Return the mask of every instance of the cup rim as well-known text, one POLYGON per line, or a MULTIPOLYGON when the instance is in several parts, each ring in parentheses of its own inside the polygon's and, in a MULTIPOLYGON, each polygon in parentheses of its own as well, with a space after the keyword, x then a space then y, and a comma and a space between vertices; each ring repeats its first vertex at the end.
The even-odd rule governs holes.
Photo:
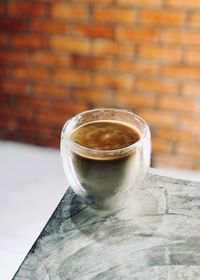
POLYGON ((84 151, 84 153, 86 153, 94 155, 101 155, 101 156, 105 155, 110 156, 108 155, 113 155, 113 152, 116 155, 125 154, 129 152, 130 151, 134 151, 141 147, 146 137, 149 133, 149 128, 148 124, 144 121, 145 120, 136 114, 130 111, 125 109, 109 108, 96 108, 98 109, 93 109, 84 111, 74 116, 67 121, 65 123, 62 130, 61 136, 61 140, 65 139, 69 142, 70 146, 74 147, 76 149, 84 151), (126 147, 116 149, 104 150, 100 150, 96 149, 88 148, 77 143, 72 140, 70 136, 71 136, 72 131, 69 131, 69 125, 73 123, 76 120, 80 119, 84 114, 89 113, 94 113, 98 111, 111 111, 125 113, 135 118, 142 126, 143 131, 142 131, 140 139, 136 142, 126 147))

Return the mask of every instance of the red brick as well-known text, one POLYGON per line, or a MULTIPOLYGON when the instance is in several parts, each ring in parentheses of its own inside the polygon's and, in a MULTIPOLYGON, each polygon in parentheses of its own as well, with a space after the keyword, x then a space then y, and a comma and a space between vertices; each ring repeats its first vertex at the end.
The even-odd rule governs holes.
MULTIPOLYGON (((21 134, 23 134, 22 133, 26 135, 31 134, 36 136, 40 135, 41 138, 41 136, 45 137, 46 141, 50 139, 52 136, 52 129, 50 127, 44 126, 40 126, 30 123, 22 123, 19 127, 18 129, 21 134)), ((37 139, 37 140, 35 139, 34 138, 34 142, 37 141, 37 142, 38 145, 38 136, 37 139)), ((48 144, 49 146, 49 141, 48 144)))
POLYGON ((188 23, 189 26, 192 27, 196 27, 194 28, 198 27, 196 28, 200 27, 200 12, 192 12, 192 13, 189 18, 188 23))
POLYGON ((164 140, 163 139, 159 139, 154 137, 152 141, 152 150, 153 154, 156 153, 163 153, 167 154, 172 153, 173 149, 173 142, 164 140))
POLYGON ((185 16, 184 12, 176 10, 144 10, 140 12, 139 17, 139 23, 149 25, 160 25, 177 26, 181 26, 184 24, 185 16))
POLYGON ((0 21, 0 31, 5 31, 6 29, 6 32, 22 32, 27 30, 27 23, 22 19, 15 19, 5 18, 1 18, 0 21))
POLYGON ((114 31, 112 26, 104 25, 86 24, 78 24, 74 27, 74 31, 73 31, 76 36, 81 36, 91 38, 99 38, 112 39, 114 36, 114 31))
POLYGON ((0 57, 1 64, 0 69, 1 82, 0 87, 1 96, 0 105, 1 116, 0 123, 1 137, 19 141, 26 141, 34 144, 54 146, 58 147, 61 129, 65 121, 73 115, 89 108, 113 106, 127 108, 141 115, 150 125, 152 129, 153 145, 153 164, 158 163, 183 167, 199 168, 200 164, 195 151, 200 145, 200 119, 199 115, 200 79, 200 55, 199 48, 200 44, 199 33, 200 21, 199 17, 200 11, 191 5, 200 6, 196 3, 184 3, 177 0, 141 0, 78 0, 62 1, 45 0, 21 1, 11 0, 0 4, 0 13, 2 17, 0 24, 0 44, 1 48, 0 57), (191 144, 192 150, 188 150, 191 144), (7 8, 5 12, 3 5, 7 8))
POLYGON ((31 23, 30 27, 33 32, 35 32, 47 34, 67 34, 69 29, 69 27, 66 23, 60 22, 56 22, 48 20, 33 20, 31 23))
POLYGON ((183 65, 177 64, 179 65, 170 64, 168 65, 163 65, 160 72, 162 76, 172 77, 177 78, 181 80, 187 79, 199 79, 200 75, 200 67, 198 66, 183 65))
MULTIPOLYGON (((115 1, 116 0, 95 0, 95 4, 113 4, 115 1)), ((89 3, 87 4, 91 3, 89 4, 94 4, 94 0, 75 0, 72 2, 76 3, 74 2, 79 3, 89 3)))
POLYGON ((16 131, 18 128, 18 121, 15 119, 11 119, 5 116, 2 116, 0 120, 0 135, 1 139, 7 139, 9 133, 13 131, 16 131), (3 131, 3 135, 2 133, 3 131))
POLYGON ((124 5, 128 4, 129 6, 129 3, 132 7, 132 5, 135 6, 140 6, 144 7, 145 6, 150 7, 161 6, 162 2, 161 0, 142 0, 144 1, 138 0, 116 0, 117 2, 117 4, 121 4, 124 5))
POLYGON ((168 127, 173 128, 171 127, 176 127, 177 122, 177 118, 176 114, 173 114, 169 112, 165 112, 157 110, 146 110, 148 109, 143 110, 137 109, 137 111, 136 112, 148 123, 153 126, 158 127, 168 127))
MULTIPOLYGON (((59 126, 60 130, 68 118, 70 118, 70 112, 66 111, 64 114, 63 112, 58 114, 59 113, 54 111, 52 112, 45 112, 39 111, 36 116, 35 121, 38 124, 43 125, 47 125, 52 128, 56 127, 57 129, 59 126)), ((70 106, 69 107, 70 109, 70 106)))
POLYGON ((53 50, 55 50, 66 51, 72 53, 85 54, 89 54, 90 50, 90 45, 89 41, 77 39, 64 37, 65 36, 54 36, 56 37, 51 37, 50 41, 50 45, 53 50))
POLYGON ((198 170, 199 172, 200 168, 200 160, 196 159, 196 161, 194 161, 194 165, 193 168, 194 170, 198 170))
POLYGON ((3 106, 1 108, 2 103, 0 101, 0 106, 1 116, 3 116, 9 119, 10 118, 14 119, 15 117, 15 120, 22 121, 26 120, 33 121, 33 111, 28 107, 24 107, 22 111, 22 109, 15 106, 11 106, 7 103, 3 106))
POLYGON ((177 146, 176 152, 181 155, 185 156, 192 157, 200 158, 200 142, 199 144, 195 143, 197 144, 191 144, 190 142, 188 143, 181 143, 178 145, 177 146))
POLYGON ((3 15, 5 12, 5 4, 2 2, 0 2, 0 15, 3 15))
POLYGON ((166 43, 174 44, 178 45, 191 46, 200 46, 200 42, 199 31, 197 30, 192 30, 186 29, 188 30, 181 29, 177 30, 171 29, 163 29, 161 32, 161 42, 166 43))
POLYGON ((130 28, 122 26, 118 26, 120 27, 116 27, 116 39, 119 40, 123 41, 127 41, 136 42, 134 41, 143 42, 157 42, 159 38, 159 30, 156 28, 152 28, 134 27, 130 28))
POLYGON ((200 2, 197 0, 184 1, 180 0, 165 0, 165 5, 171 7, 177 7, 181 9, 186 8, 188 9, 192 8, 190 9, 200 8, 200 2))
POLYGON ((0 107, 2 107, 1 109, 2 111, 3 106, 6 110, 5 105, 8 106, 12 107, 12 105, 13 97, 9 95, 5 94, 1 94, 0 97, 0 107))
POLYGON ((115 60, 114 69, 117 71, 121 72, 125 72, 129 73, 131 72, 134 74, 152 75, 155 75, 157 72, 157 65, 153 63, 151 63, 135 60, 129 60, 121 59, 119 60, 115 60))
POLYGON ((186 49, 184 54, 184 58, 187 63, 190 64, 200 64, 200 50, 195 48, 189 48, 191 49, 186 49))
POLYGON ((82 56, 78 55, 74 55, 72 60, 72 64, 74 68, 80 69, 103 70, 108 71, 106 70, 111 70, 112 63, 111 59, 103 57, 82 56))
POLYGON ((156 154, 154 155, 153 156, 153 167, 162 167, 167 168, 165 167, 171 168, 192 169, 193 167, 193 160, 187 156, 174 155, 174 154, 169 155, 163 154, 165 155, 156 154))
POLYGON ((126 108, 135 108, 133 109, 142 108, 150 108, 154 107, 155 103, 155 98, 154 96, 149 94, 144 95, 133 93, 117 92, 115 98, 116 101, 119 106, 122 106, 126 108))
POLYGON ((15 95, 26 95, 28 93, 29 89, 29 85, 23 82, 16 81, 12 81, 2 80, 0 84, 0 88, 1 92, 8 94, 15 95))
POLYGON ((29 108, 31 110, 39 110, 48 111, 50 107, 50 103, 51 104, 49 99, 41 99, 37 98, 34 96, 25 96, 18 98, 17 103, 17 105, 18 109, 29 108))
POLYGON ((98 40, 93 42, 92 43, 92 52, 96 55, 104 55, 124 57, 132 57, 134 54, 134 48, 132 44, 128 44, 115 42, 110 40, 111 41, 105 40, 98 40))
POLYGON ((120 89, 129 90, 133 88, 134 77, 133 79, 132 75, 124 75, 112 74, 98 73, 93 75, 92 80, 94 84, 95 87, 97 87, 111 89, 120 89))
POLYGON ((198 115, 181 115, 179 118, 178 123, 180 128, 190 131, 199 131, 200 123, 200 116, 198 115))
POLYGON ((8 6, 8 14, 12 16, 22 16, 26 17, 35 16, 44 16, 46 12, 46 6, 42 3, 36 2, 38 3, 30 2, 24 2, 20 1, 17 2, 13 1, 9 1, 8 6))
POLYGON ((25 34, 16 34, 18 35, 13 35, 11 39, 12 39, 11 44, 14 47, 21 49, 28 49, 32 50, 39 49, 43 49, 47 47, 47 41, 45 37, 41 37, 37 35, 25 34))
POLYGON ((85 72, 81 71, 66 70, 58 71, 57 70, 53 73, 52 78, 52 79, 54 82, 61 83, 68 85, 90 85, 91 83, 91 77, 90 73, 85 72))
POLYGON ((35 135, 30 133, 26 135, 25 133, 25 135, 19 132, 19 129, 18 132, 16 128, 16 131, 9 133, 6 134, 6 139, 10 140, 11 139, 16 142, 31 144, 36 144, 35 139, 36 141, 35 137, 36 139, 35 135))
POLYGON ((169 46, 157 45, 143 45, 145 44, 138 46, 138 50, 137 54, 141 57, 147 59, 162 61, 180 62, 182 58, 182 51, 180 47, 169 46))
POLYGON ((75 104, 73 102, 67 101, 69 102, 57 101, 59 102, 54 102, 52 107, 52 111, 59 112, 64 113, 68 111, 68 112, 72 112, 72 114, 76 114, 80 112, 85 111, 87 108, 86 104, 82 103, 79 102, 75 104))
POLYGON ((16 51, 5 49, 7 50, 1 50, 0 53, 0 59, 1 63, 12 64, 24 64, 28 63, 29 59, 28 53, 24 51, 16 51))
POLYGON ((69 89, 68 89, 65 87, 58 85, 59 86, 51 85, 41 85, 37 83, 32 87, 32 94, 35 96, 50 98, 54 98, 59 99, 63 98, 64 99, 68 97, 69 95, 69 89))
POLYGON ((8 75, 9 75, 9 70, 7 66, 6 65, 4 66, 0 65, 0 78, 3 79, 7 79, 8 75))
POLYGON ((109 101, 109 93, 104 90, 99 90, 91 88, 76 88, 74 89, 73 90, 73 98, 79 102, 87 103, 91 104, 96 107, 97 106, 107 106, 107 105, 109 101))
POLYGON ((136 84, 136 88, 138 91, 147 92, 157 93, 164 94, 178 94, 180 90, 179 85, 179 84, 173 81, 168 80, 154 79, 138 79, 136 84))
POLYGON ((36 119, 36 123, 49 125, 47 126, 51 127, 55 127, 58 128, 58 127, 62 128, 64 124, 70 117, 88 109, 86 105, 85 104, 77 103, 76 104, 69 102, 65 102, 65 104, 61 112, 60 111, 58 115, 58 111, 53 109, 53 110, 44 113, 42 110, 37 112, 36 119))
POLYGON ((182 93, 187 96, 189 97, 193 97, 191 96, 199 98, 200 96, 200 82, 191 83, 191 82, 186 81, 185 85, 184 83, 183 85, 183 89, 182 93))
POLYGON ((162 128, 157 128, 154 132, 154 138, 161 139, 162 139, 166 141, 172 141, 178 144, 182 142, 184 142, 189 143, 187 142, 193 143, 196 141, 197 137, 197 133, 190 131, 182 129, 179 128, 181 127, 173 128, 164 128, 160 127, 162 128))
POLYGON ((34 68, 19 66, 13 68, 11 73, 13 78, 15 79, 24 80, 47 81, 48 81, 49 77, 49 73, 48 70, 44 69, 34 68))
POLYGON ((53 52, 36 52, 30 56, 30 62, 37 65, 48 66, 57 67, 69 67, 71 64, 71 60, 69 56, 64 54, 63 55, 57 54, 53 52))
POLYGON ((57 3, 59 4, 52 5, 51 12, 52 16, 59 19, 65 19, 68 21, 74 21, 87 20, 88 18, 88 10, 87 6, 81 6, 79 5, 75 6, 61 3, 57 3))
POLYGON ((122 7, 112 6, 113 7, 94 8, 93 13, 93 19, 96 21, 109 23, 113 23, 130 24, 134 23, 135 19, 134 9, 132 8, 122 7))
POLYGON ((163 96, 165 97, 160 97, 157 102, 157 106, 161 109, 167 110, 175 112, 179 112, 183 113, 185 112, 192 113, 196 113, 199 111, 200 107, 200 102, 196 102, 196 100, 191 100, 191 98, 177 97, 171 97, 163 96))
POLYGON ((1 33, 0 34, 0 47, 3 48, 1 47, 6 47, 8 42, 8 38, 7 34, 1 33))

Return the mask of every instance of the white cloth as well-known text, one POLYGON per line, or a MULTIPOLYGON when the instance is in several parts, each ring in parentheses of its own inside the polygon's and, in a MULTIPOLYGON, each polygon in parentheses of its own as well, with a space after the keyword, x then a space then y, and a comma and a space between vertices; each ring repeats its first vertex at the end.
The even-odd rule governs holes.
POLYGON ((28 252, 57 206, 67 188, 64 174, 62 169, 60 157, 58 150, 27 145, 10 142, 0 141, 0 279, 7 280, 11 280, 28 252))

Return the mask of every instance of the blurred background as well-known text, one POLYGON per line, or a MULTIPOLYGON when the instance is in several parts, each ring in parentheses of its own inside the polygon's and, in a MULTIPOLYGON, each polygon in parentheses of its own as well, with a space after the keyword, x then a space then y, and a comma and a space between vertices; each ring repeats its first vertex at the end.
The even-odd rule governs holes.
POLYGON ((61 129, 65 121, 72 116, 84 110, 100 107, 111 107, 128 109, 141 116, 147 121, 151 128, 153 145, 152 166, 157 167, 182 168, 200 170, 200 1, 164 0, 70 0, 63 1, 55 0, 40 0, 18 1, 8 0, 0 2, 0 139, 4 139, 50 147, 59 147, 61 129))

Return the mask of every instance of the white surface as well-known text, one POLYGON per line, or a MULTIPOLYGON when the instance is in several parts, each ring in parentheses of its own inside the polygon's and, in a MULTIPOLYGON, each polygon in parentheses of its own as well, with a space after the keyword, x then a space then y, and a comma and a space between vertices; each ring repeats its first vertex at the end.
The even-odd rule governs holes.
POLYGON ((199 182, 200 180, 200 172, 198 171, 189 170, 185 169, 173 169, 155 168, 151 168, 150 172, 153 174, 156 174, 161 176, 165 176, 173 178, 181 179, 191 181, 195 181, 199 182))
MULTIPOLYGON (((62 169, 60 157, 58 150, 43 148, 11 142, 0 141, 0 232, 0 280, 11 280, 28 252, 55 209, 67 188, 64 173, 62 169)), ((188 171, 158 169, 152 168, 151 173, 185 179, 200 181, 200 172, 186 172, 188 171)))
POLYGON ((59 152, 55 150, 20 144, 0 141, 0 228, 0 279, 5 280, 11 280, 26 255, 53 212, 66 190, 66 181, 62 169, 59 152))

